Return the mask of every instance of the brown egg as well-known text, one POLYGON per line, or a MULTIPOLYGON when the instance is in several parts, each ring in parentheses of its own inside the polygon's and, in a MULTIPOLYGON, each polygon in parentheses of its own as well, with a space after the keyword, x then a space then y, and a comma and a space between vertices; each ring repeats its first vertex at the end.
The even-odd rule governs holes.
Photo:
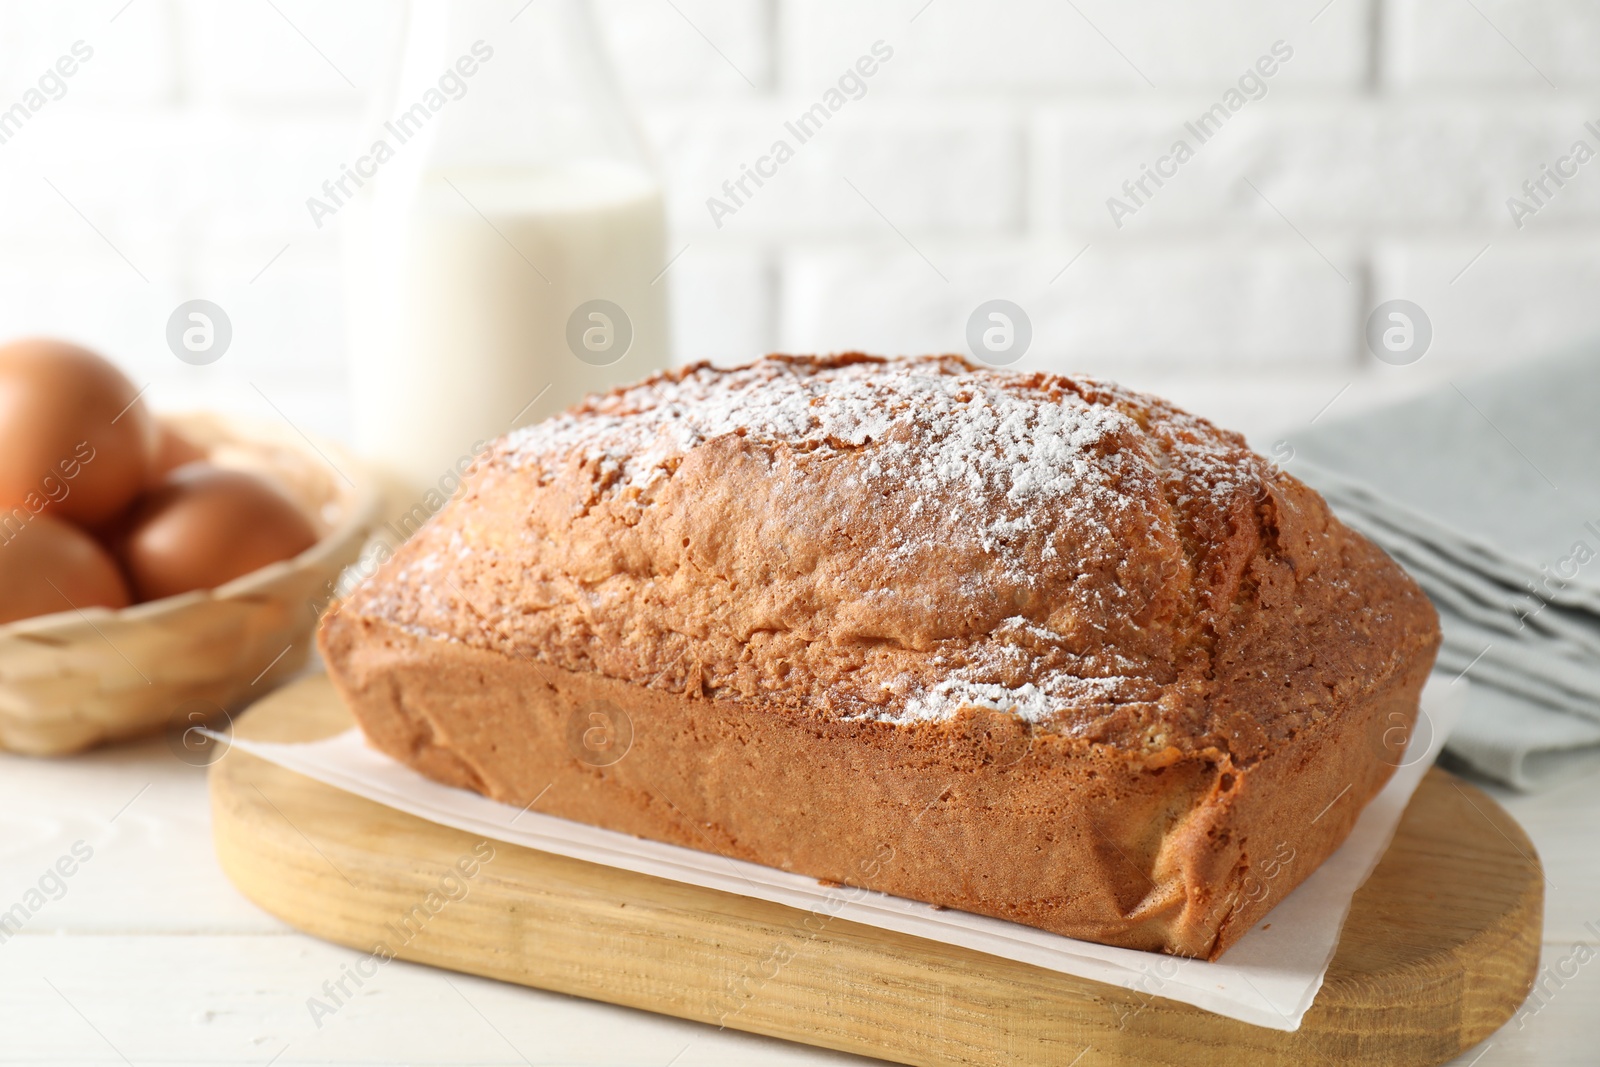
POLYGON ((316 531, 301 510, 275 484, 250 473, 219 468, 205 462, 195 462, 172 471, 136 506, 119 538, 118 553, 140 601, 154 600, 192 590, 213 588, 272 563, 294 557, 317 542, 316 531))
POLYGON ((45 512, 85 525, 99 524, 125 508, 148 483, 157 441, 157 426, 134 385, 116 367, 87 349, 61 341, 33 339, 0 346, 0 513, 22 508, 33 514, 45 512))
POLYGON ((158 480, 182 465, 208 458, 205 451, 182 434, 169 426, 161 425, 158 429, 158 442, 152 468, 152 480, 158 480))
POLYGON ((75 527, 46 515, 29 516, 25 521, 14 515, 0 525, 0 624, 31 617, 97 606, 111 608, 125 607, 130 603, 128 588, 110 556, 95 540, 75 527))

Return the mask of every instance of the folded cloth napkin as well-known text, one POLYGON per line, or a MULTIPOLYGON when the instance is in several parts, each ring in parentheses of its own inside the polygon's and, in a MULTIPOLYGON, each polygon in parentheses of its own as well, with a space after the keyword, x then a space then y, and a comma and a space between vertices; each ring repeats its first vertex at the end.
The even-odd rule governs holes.
POLYGON ((1288 470, 1322 492, 1339 516, 1377 542, 1413 575, 1439 608, 1444 636, 1439 667, 1472 682, 1463 716, 1449 742, 1448 754, 1484 774, 1521 789, 1535 790, 1600 767, 1600 352, 1583 352, 1523 363, 1514 368, 1452 382, 1405 402, 1291 434, 1288 470))

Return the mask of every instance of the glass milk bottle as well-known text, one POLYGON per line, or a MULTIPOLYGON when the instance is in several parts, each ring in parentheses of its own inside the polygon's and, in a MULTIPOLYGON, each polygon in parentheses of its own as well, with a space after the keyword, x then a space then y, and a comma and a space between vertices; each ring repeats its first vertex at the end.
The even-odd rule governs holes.
POLYGON ((395 77, 380 102, 358 156, 323 190, 329 211, 344 217, 354 436, 358 449, 419 497, 442 483, 447 491, 476 449, 512 428, 540 420, 594 392, 668 367, 663 197, 630 117, 622 105, 586 0, 412 0, 395 77))

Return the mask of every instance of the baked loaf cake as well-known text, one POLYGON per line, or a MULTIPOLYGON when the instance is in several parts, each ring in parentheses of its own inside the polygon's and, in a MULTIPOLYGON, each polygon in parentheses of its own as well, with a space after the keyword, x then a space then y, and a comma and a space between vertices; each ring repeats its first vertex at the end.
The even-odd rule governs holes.
POLYGON ((1440 639, 1435 612, 1417 586, 1378 548, 1337 521, 1316 493, 1251 452, 1240 438, 1154 398, 1095 381, 982 370, 956 357, 886 360, 850 354, 829 358, 769 357, 739 369, 683 368, 601 396, 500 440, 475 466, 457 497, 325 621, 319 640, 334 681, 373 745, 432 778, 560 817, 1120 946, 1215 959, 1336 848, 1394 766, 1384 738, 1411 724, 1440 639))

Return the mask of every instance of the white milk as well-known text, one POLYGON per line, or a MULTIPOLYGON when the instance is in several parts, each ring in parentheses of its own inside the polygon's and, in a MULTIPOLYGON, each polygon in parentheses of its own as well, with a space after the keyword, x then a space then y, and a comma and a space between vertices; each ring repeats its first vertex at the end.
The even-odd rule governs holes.
POLYGON ((659 188, 649 175, 623 165, 586 164, 531 171, 445 171, 429 173, 392 208, 382 199, 352 208, 348 281, 355 441, 362 452, 417 491, 438 483, 476 444, 558 412, 590 392, 641 378, 669 364, 665 280, 664 212, 659 188), (591 365, 616 355, 604 349, 607 332, 621 325, 588 318, 591 363, 578 358, 568 344, 568 320, 579 306, 597 298, 622 307, 634 335, 626 354, 607 366, 591 365))

